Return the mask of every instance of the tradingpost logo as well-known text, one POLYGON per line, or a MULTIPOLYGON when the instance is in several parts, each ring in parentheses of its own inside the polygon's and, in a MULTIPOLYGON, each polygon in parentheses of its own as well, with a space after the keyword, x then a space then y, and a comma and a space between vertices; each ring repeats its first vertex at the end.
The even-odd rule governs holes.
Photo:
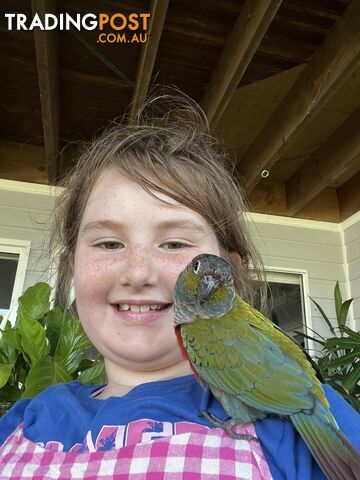
POLYGON ((36 13, 29 18, 25 13, 4 13, 8 30, 32 30, 35 28, 48 31, 53 30, 66 30, 75 29, 79 31, 84 30, 99 30, 97 43, 145 43, 149 40, 149 35, 148 31, 149 27, 150 13, 132 13, 128 14, 120 13, 115 13, 111 15, 104 13, 95 14, 91 13, 71 15, 67 13, 51 14, 53 13, 46 13, 41 17, 36 13))

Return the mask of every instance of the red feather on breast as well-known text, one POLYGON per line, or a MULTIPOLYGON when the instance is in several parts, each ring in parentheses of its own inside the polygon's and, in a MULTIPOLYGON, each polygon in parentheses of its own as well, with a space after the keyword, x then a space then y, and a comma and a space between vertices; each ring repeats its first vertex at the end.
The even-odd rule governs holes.
POLYGON ((175 332, 180 349, 185 360, 186 359, 189 363, 191 368, 197 380, 199 379, 199 376, 195 369, 190 361, 189 357, 185 348, 182 342, 181 333, 181 326, 179 325, 178 324, 175 328, 175 332))

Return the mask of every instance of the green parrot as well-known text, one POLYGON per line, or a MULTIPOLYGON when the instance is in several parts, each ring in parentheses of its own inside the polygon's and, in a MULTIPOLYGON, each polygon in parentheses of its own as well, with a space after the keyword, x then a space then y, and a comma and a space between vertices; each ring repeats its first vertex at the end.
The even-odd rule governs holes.
POLYGON ((212 424, 223 427, 233 438, 242 438, 233 431, 233 426, 247 424, 272 413, 289 419, 306 443, 313 456, 329 480, 360 480, 360 455, 339 429, 329 409, 329 405, 315 371, 304 352, 298 345, 262 314, 241 299, 235 291, 231 266, 223 259, 215 255, 203 254, 194 258, 180 275, 176 283, 174 296, 175 330, 184 354, 190 362, 196 377, 203 387, 207 387, 222 404, 230 418, 224 422, 207 412, 201 412, 212 424))

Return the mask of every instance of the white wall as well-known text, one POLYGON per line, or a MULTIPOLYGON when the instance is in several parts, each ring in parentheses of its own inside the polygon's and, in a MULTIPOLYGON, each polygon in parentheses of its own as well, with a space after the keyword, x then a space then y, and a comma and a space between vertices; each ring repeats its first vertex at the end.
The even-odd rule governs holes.
POLYGON ((31 241, 30 253, 24 285, 24 290, 29 286, 39 281, 50 282, 50 262, 48 252, 49 226, 51 218, 51 214, 54 204, 54 197, 50 194, 51 189, 47 186, 22 182, 15 182, 4 180, 0 180, 0 238, 19 240, 27 240, 31 241))
MULTIPOLYGON (((306 273, 309 289, 308 294, 318 302, 334 325, 336 325, 336 319, 333 295, 335 285, 338 280, 344 300, 350 297, 350 292, 344 251, 341 225, 332 223, 256 214, 251 214, 250 227, 255 237, 257 245, 262 255, 265 266, 274 270, 283 268, 306 273)), ((307 302, 311 310, 308 326, 324 336, 328 336, 329 332, 318 310, 312 302, 307 302)), ((352 264, 353 277, 357 276, 359 289, 360 260, 359 259, 352 264)), ((352 312, 351 313, 349 326, 354 327, 352 312)), ((356 247, 354 239, 350 244, 356 247)))
POLYGON ((347 264, 349 281, 350 295, 354 299, 353 306, 353 311, 356 328, 356 330, 360 330, 360 212, 344 222, 343 223, 343 239, 346 255, 345 260, 347 264))

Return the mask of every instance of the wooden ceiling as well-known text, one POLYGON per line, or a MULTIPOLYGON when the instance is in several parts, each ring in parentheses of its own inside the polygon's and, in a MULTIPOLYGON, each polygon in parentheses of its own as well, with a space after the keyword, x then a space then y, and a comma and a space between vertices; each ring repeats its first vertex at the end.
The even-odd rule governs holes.
POLYGON ((360 0, 196 0, 128 0, 120 2, 115 0, 2 0, 0 31, 2 73, 0 83, 0 178, 53 184, 73 162, 77 142, 91 139, 110 122, 127 112, 131 119, 136 108, 146 96, 149 84, 175 85, 200 103, 207 114, 212 132, 224 141, 234 160, 235 170, 249 198, 252 211, 335 222, 342 221, 360 210, 360 0), (41 31, 9 30, 3 13, 25 13, 30 20, 34 13, 59 13, 80 14, 151 12, 149 43, 98 43, 99 30, 41 31))

